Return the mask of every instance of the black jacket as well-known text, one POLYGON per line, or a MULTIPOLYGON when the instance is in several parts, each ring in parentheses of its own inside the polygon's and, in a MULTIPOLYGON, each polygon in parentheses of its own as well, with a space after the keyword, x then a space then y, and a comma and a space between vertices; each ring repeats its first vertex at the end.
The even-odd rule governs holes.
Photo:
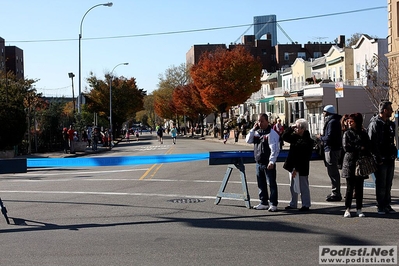
POLYGON ((294 130, 289 126, 284 132, 282 136, 284 141, 290 143, 290 149, 286 161, 282 167, 290 172, 292 172, 294 168, 298 172, 300 176, 309 176, 309 164, 314 144, 314 140, 310 137, 310 133, 307 129, 302 136, 298 136, 300 135, 294 133, 294 130))
POLYGON ((336 151, 341 149, 342 141, 342 134, 341 125, 340 121, 342 116, 337 114, 332 114, 327 117, 326 118, 323 130, 323 134, 321 137, 322 142, 323 140, 324 150, 325 151, 332 151, 330 150, 336 151))
POLYGON ((370 155, 370 140, 365 130, 357 131, 349 129, 344 133, 342 143, 344 151, 341 178, 356 178, 355 174, 356 162, 360 155, 370 155), (364 149, 361 148, 364 147, 364 149))
POLYGON ((371 152, 375 159, 378 164, 382 162, 387 161, 394 160, 397 156, 397 150, 394 144, 395 134, 395 123, 389 120, 385 122, 382 120, 380 116, 375 116, 371 118, 370 123, 368 127, 368 135, 371 141, 371 152))

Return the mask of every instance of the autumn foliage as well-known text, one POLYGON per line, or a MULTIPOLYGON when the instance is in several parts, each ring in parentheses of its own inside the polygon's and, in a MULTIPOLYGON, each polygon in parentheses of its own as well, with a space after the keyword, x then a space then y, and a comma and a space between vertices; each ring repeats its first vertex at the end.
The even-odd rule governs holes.
POLYGON ((191 77, 195 85, 198 89, 205 105, 215 111, 224 112, 228 107, 243 103, 250 97, 252 93, 259 91, 261 87, 260 78, 262 67, 260 61, 254 58, 244 46, 237 46, 231 50, 227 50, 219 48, 212 52, 205 52, 201 57, 199 63, 193 66, 190 71, 191 77))
MULTIPOLYGON (((146 94, 146 92, 137 87, 135 78, 128 79, 123 77, 115 78, 112 79, 112 106, 113 124, 119 126, 120 126, 131 117, 134 117, 137 112, 143 109, 143 99, 146 94)), ((100 116, 107 117, 109 116, 109 104, 110 96, 109 92, 110 86, 109 87, 110 76, 106 75, 105 81, 98 79, 94 76, 91 76, 88 81, 92 89, 88 95, 87 94, 88 101, 87 105, 90 112, 97 112, 100 116)))
POLYGON ((212 110, 205 105, 202 100, 199 89, 192 83, 182 86, 177 87, 173 92, 173 100, 177 113, 183 114, 187 116, 193 120, 197 118, 199 114, 201 116, 209 114, 212 110))

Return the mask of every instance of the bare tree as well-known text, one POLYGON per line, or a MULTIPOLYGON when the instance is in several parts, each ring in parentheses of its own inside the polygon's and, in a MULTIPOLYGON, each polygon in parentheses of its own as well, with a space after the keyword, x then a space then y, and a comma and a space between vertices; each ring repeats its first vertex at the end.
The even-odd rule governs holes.
MULTIPOLYGON (((363 86, 366 92, 376 111, 378 110, 379 103, 384 100, 390 99, 390 95, 395 92, 395 88, 392 87, 392 83, 390 79, 393 74, 397 79, 398 72, 391 72, 389 67, 387 58, 385 56, 381 56, 374 54, 372 58, 366 62, 365 66, 362 72, 363 86)), ((396 86, 396 94, 398 93, 398 89, 396 86)))

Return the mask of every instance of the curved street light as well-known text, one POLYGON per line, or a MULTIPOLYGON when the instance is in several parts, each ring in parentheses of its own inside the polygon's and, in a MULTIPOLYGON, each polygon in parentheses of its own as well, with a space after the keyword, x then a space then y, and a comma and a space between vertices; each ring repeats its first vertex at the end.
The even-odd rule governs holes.
POLYGON ((112 144, 113 142, 113 135, 112 112, 112 85, 113 75, 112 77, 113 72, 118 66, 123 65, 127 65, 130 63, 124 62, 126 63, 122 63, 118 64, 114 67, 110 73, 109 89, 110 99, 109 98, 110 106, 110 113, 109 117, 110 123, 109 130, 111 135, 111 139, 110 148, 112 148, 111 142, 112 144))
POLYGON ((88 12, 95 8, 95 7, 102 6, 112 7, 113 3, 111 2, 107 2, 109 3, 99 4, 95 5, 86 11, 86 12, 82 18, 80 25, 79 40, 79 93, 77 98, 78 106, 78 112, 80 115, 81 111, 81 47, 82 31, 82 27, 85 16, 89 13, 88 12))

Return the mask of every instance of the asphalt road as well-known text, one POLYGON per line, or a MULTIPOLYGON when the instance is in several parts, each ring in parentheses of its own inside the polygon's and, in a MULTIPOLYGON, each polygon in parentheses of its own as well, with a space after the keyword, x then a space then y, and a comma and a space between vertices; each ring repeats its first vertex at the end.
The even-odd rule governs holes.
MULTIPOLYGON (((310 178, 312 205, 310 213, 283 210, 289 201, 288 173, 282 169, 282 163, 277 164, 279 191, 279 211, 274 213, 246 208, 243 200, 224 198, 215 206, 215 200, 227 167, 223 165, 209 166, 206 160, 189 162, 147 164, 126 166, 76 167, 49 169, 29 169, 28 173, 0 175, 0 195, 8 209, 11 222, 10 226, 0 216, 0 265, 319 265, 319 245, 381 245, 398 246, 398 214, 377 215, 373 188, 365 188, 364 203, 365 218, 343 218, 344 202, 326 202, 325 198, 330 190, 330 183, 322 161, 312 161, 310 178)), ((89 156, 122 156, 202 153, 212 151, 251 150, 250 146, 227 144, 220 142, 179 137, 175 146, 167 135, 163 144, 158 143, 154 136, 143 134, 141 141, 121 142, 112 151, 89 156)), ((252 205, 258 204, 254 165, 249 163, 246 167, 247 182, 252 205)), ((242 193, 240 178, 237 170, 233 170, 225 192, 242 193)), ((399 181, 395 178, 392 193, 393 206, 399 213, 399 181)))

